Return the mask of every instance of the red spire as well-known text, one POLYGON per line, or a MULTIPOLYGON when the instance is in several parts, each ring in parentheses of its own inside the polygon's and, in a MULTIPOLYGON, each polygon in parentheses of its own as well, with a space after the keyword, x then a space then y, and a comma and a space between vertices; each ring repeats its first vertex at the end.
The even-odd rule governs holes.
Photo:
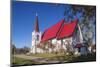
POLYGON ((39 30, 38 19, 37 13, 36 12, 36 17, 35 28, 35 32, 39 32, 39 30))

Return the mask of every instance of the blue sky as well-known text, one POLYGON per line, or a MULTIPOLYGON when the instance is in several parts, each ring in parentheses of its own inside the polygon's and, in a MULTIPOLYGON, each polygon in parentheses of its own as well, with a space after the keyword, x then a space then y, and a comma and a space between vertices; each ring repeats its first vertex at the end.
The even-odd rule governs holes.
MULTIPOLYGON (((64 6, 66 6, 61 4, 57 5, 55 4, 43 3, 45 4, 41 3, 31 2, 13 1, 12 4, 12 41, 15 45, 16 47, 20 48, 25 46, 30 47, 31 47, 31 41, 32 35, 32 31, 34 31, 34 25, 36 17, 36 11, 38 15, 39 27, 40 31, 43 33, 45 29, 46 29, 53 25, 59 21, 64 18, 64 10, 65 12, 64 6)), ((77 17, 81 19, 80 16, 81 18, 81 13, 79 13, 78 12, 77 17)), ((67 5, 67 7, 70 7, 70 5, 67 5)))
POLYGON ((23 2, 13 1, 12 6, 12 41, 16 46, 17 47, 21 48, 22 47, 26 46, 31 47, 31 36, 33 29, 34 31, 34 26, 36 15, 36 11, 38 15, 39 25, 40 31, 43 32, 44 30, 58 22, 60 20, 64 18, 64 5, 60 5, 58 6, 55 4, 48 4, 44 3, 46 4, 37 3, 27 2, 23 2))

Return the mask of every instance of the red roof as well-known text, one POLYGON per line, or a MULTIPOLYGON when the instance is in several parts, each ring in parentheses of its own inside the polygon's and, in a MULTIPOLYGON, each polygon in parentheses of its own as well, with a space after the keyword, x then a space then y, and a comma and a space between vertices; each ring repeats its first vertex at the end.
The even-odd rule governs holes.
POLYGON ((42 36, 42 40, 40 41, 44 41, 49 40, 55 38, 60 39, 66 37, 72 36, 72 35, 74 32, 75 28, 77 24, 77 21, 75 20, 69 23, 63 23, 65 22, 64 19, 62 20, 56 24, 45 31, 42 36))
POLYGON ((76 19, 75 21, 73 21, 69 23, 65 23, 61 31, 60 32, 60 33, 57 37, 57 39, 60 39, 65 37, 69 37, 73 35, 75 28, 77 24, 77 23, 76 19))
POLYGON ((45 41, 56 37, 58 32, 59 32, 59 30, 62 26, 63 22, 64 24, 64 19, 62 20, 53 26, 49 28, 43 33, 42 37, 42 41, 45 41))

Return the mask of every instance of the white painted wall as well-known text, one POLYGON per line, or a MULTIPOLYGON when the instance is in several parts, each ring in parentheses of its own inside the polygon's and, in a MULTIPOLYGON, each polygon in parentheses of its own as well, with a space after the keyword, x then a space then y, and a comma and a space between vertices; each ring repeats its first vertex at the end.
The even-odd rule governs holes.
POLYGON ((72 37, 68 37, 70 38, 64 38, 63 40, 63 44, 61 44, 61 40, 58 40, 55 38, 51 40, 51 43, 55 45, 56 47, 54 49, 55 53, 57 50, 59 53, 59 48, 60 50, 62 45, 63 49, 68 50, 66 49, 66 45, 64 45, 64 43, 68 44, 69 43, 65 42, 66 40, 69 41, 70 45, 72 45, 72 37))
POLYGON ((40 43, 41 39, 41 32, 37 32, 33 31, 32 34, 32 42, 31 51, 29 52, 33 53, 37 53, 40 52, 38 53, 42 52, 41 49, 37 48, 36 47, 37 44, 40 43), (37 41, 36 39, 38 34, 39 36, 39 40, 37 41))

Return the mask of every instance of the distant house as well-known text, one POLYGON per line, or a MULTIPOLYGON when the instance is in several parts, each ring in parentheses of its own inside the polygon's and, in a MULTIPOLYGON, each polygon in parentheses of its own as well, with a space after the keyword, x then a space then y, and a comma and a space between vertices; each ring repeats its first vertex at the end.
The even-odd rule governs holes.
POLYGON ((83 42, 83 38, 80 26, 78 23, 78 20, 76 19, 70 22, 67 22, 63 19, 58 22, 54 25, 45 30, 41 36, 41 32, 39 32, 38 19, 37 15, 36 17, 36 21, 35 28, 34 32, 32 32, 32 43, 31 52, 34 53, 43 53, 47 52, 49 53, 54 52, 58 52, 62 51, 67 52, 74 52, 76 54, 82 54, 86 53, 85 48, 83 42))

